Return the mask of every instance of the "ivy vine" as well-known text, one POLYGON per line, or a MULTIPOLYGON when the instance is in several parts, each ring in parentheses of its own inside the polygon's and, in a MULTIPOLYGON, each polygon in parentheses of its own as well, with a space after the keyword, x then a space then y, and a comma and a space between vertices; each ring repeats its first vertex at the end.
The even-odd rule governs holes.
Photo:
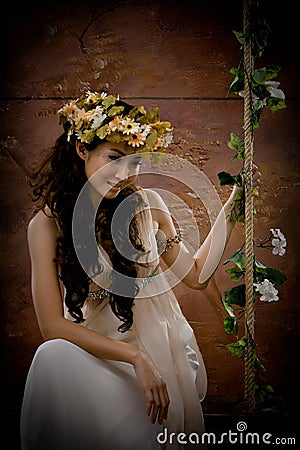
MULTIPOLYGON (((230 70, 233 79, 228 90, 228 95, 234 94, 244 96, 245 71, 243 57, 243 50, 245 42, 251 40, 254 64, 252 72, 248 80, 251 98, 251 130, 253 134, 258 129, 261 116, 265 108, 275 112, 286 107, 284 92, 279 87, 279 82, 274 80, 282 69, 276 65, 255 68, 255 63, 263 54, 267 45, 270 29, 269 25, 261 9, 260 1, 250 1, 251 26, 244 32, 233 31, 235 36, 240 44, 242 54, 239 64, 230 70)), ((249 343, 245 335, 239 338, 239 326, 241 319, 245 317, 246 285, 240 282, 245 278, 246 258, 244 250, 245 243, 240 247, 223 264, 229 266, 225 271, 233 282, 238 282, 239 284, 223 292, 221 300, 227 316, 224 320, 224 328, 225 332, 234 336, 236 341, 226 346, 232 355, 244 358, 247 344, 251 344, 252 354, 252 362, 255 373, 255 381, 253 387, 256 396, 261 402, 273 393, 273 389, 261 375, 266 369, 257 356, 257 347, 254 337, 250 335, 249 343)), ((244 176, 245 147, 242 130, 241 134, 230 133, 228 147, 235 152, 230 160, 239 159, 243 162, 241 171, 236 176, 224 171, 218 174, 220 185, 238 185, 241 189, 231 206, 231 217, 238 222, 245 223, 244 194, 245 196, 244 176)), ((287 278, 282 272, 273 267, 268 267, 258 260, 255 252, 253 252, 253 303, 259 298, 262 302, 278 301, 278 289, 287 278)), ((287 243, 284 235, 278 227, 277 229, 270 229, 270 235, 264 239, 254 238, 254 247, 270 248, 275 255, 284 256, 287 243)), ((251 192, 254 197, 259 196, 259 189, 255 187, 251 192)), ((252 214, 256 214, 255 207, 252 214)))

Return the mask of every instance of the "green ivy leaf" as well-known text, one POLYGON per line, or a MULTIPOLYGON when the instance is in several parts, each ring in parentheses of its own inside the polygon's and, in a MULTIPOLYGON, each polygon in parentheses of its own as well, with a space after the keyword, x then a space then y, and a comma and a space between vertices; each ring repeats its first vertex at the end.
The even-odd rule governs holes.
POLYGON ((221 186, 224 185, 233 185, 234 183, 234 179, 232 175, 224 171, 220 172, 218 174, 219 181, 221 186))
POLYGON ((257 267, 258 269, 262 269, 262 270, 267 268, 266 266, 261 263, 256 259, 256 255, 254 255, 254 271, 257 267))
POLYGON ((257 356, 255 351, 254 350, 252 357, 252 361, 254 369, 258 371, 266 371, 266 369, 264 365, 262 364, 257 356))
POLYGON ((234 179, 232 175, 224 171, 220 172, 218 174, 219 181, 221 186, 224 185, 233 185, 234 183, 234 179))
POLYGON ((255 282, 258 283, 262 282, 265 278, 269 280, 274 286, 277 289, 287 278, 285 274, 275 268, 271 267, 267 267, 262 264, 257 260, 255 256, 254 257, 254 264, 253 268, 254 270, 253 274, 255 282))
POLYGON ((239 249, 235 251, 231 257, 224 261, 224 264, 226 264, 229 262, 233 262, 241 271, 245 271, 246 265, 246 256, 244 252, 240 249, 239 249))
POLYGON ((272 397, 272 394, 275 392, 271 385, 268 385, 265 387, 260 386, 256 384, 255 386, 256 386, 255 390, 260 402, 262 403, 268 398, 272 397))
POLYGON ((218 173, 218 177, 219 179, 220 185, 233 185, 235 184, 239 186, 240 187, 242 187, 242 177, 240 174, 236 175, 232 175, 227 172, 223 171, 218 173))
POLYGON ((235 76, 234 77, 233 80, 228 90, 228 94, 233 93, 237 93, 244 90, 244 71, 238 69, 233 67, 233 68, 230 69, 230 73, 235 76))
POLYGON ((245 338, 243 338, 241 339, 235 343, 231 343, 226 345, 226 348, 231 352, 233 356, 237 356, 241 357, 245 355, 245 352, 247 344, 247 339, 245 338))
POLYGON ((229 203, 229 207, 230 211, 227 217, 230 217, 237 222, 245 222, 245 206, 244 191, 240 192, 237 192, 234 198, 234 201, 229 203))
POLYGON ((261 108, 259 109, 255 109, 257 110, 253 111, 251 118, 251 122, 253 130, 258 130, 259 126, 259 123, 260 117, 262 113, 263 109, 261 108))
POLYGON ((271 267, 267 267, 267 277, 274 285, 276 289, 285 281, 287 280, 287 277, 280 271, 276 269, 271 267))
POLYGON ((265 84, 266 79, 267 71, 266 67, 263 68, 254 70, 252 74, 252 78, 255 83, 260 84, 265 84))
POLYGON ((226 297, 224 291, 221 298, 223 305, 223 306, 225 310, 231 318, 234 318, 235 316, 233 309, 230 304, 226 301, 226 297))
POLYGON ((226 317, 224 320, 224 328, 225 332, 229 334, 234 334, 232 335, 237 336, 238 332, 238 324, 236 318, 237 317, 226 317))
POLYGON ((240 32, 236 31, 233 30, 233 32, 238 41, 243 45, 244 45, 246 37, 245 33, 244 32, 240 32))
POLYGON ((234 133, 230 133, 230 140, 227 145, 229 145, 227 146, 233 150, 236 150, 237 154, 236 155, 239 159, 244 160, 245 156, 245 151, 244 140, 239 137, 234 133))
POLYGON ((232 267, 234 268, 225 269, 225 272, 228 273, 228 274, 233 281, 237 281, 241 280, 244 276, 244 271, 242 271, 237 267, 232 267))
POLYGON ((281 99, 282 98, 271 97, 267 99, 267 106, 270 110, 275 111, 286 108, 286 105, 285 100, 281 99))
POLYGON ((271 66, 267 66, 266 71, 266 81, 267 81, 274 78, 278 76, 279 72, 281 71, 281 67, 277 65, 269 65, 271 66))
POLYGON ((233 305, 231 304, 237 305, 243 307, 245 306, 245 284, 240 284, 242 285, 234 286, 234 287, 224 291, 222 297, 222 299, 224 307, 228 305, 233 305))

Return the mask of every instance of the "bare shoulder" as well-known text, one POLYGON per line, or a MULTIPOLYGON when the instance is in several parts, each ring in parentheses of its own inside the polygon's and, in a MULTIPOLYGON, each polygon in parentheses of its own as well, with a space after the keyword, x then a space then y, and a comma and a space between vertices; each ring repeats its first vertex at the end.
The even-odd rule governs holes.
POLYGON ((144 188, 143 191, 147 198, 149 203, 150 208, 156 208, 162 210, 166 212, 168 211, 167 207, 163 199, 159 193, 153 189, 148 188, 144 188))
POLYGON ((173 234, 173 229, 174 227, 170 212, 165 202, 162 197, 159 193, 152 189, 144 189, 144 191, 150 207, 153 221, 156 227, 163 230, 169 234, 173 234))
POLYGON ((39 240, 44 239, 49 242, 50 241, 56 241, 57 237, 59 236, 59 232, 58 227, 55 220, 53 216, 51 216, 50 212, 46 210, 47 211, 40 210, 30 221, 28 225, 28 239, 30 243, 33 240, 39 240))

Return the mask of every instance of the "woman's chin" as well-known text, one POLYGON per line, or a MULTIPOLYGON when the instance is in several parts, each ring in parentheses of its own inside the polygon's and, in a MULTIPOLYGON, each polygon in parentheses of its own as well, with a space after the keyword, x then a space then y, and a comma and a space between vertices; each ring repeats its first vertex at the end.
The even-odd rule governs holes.
POLYGON ((120 192, 121 190, 122 189, 113 187, 107 191, 104 195, 104 197, 108 199, 112 199, 115 198, 120 192))

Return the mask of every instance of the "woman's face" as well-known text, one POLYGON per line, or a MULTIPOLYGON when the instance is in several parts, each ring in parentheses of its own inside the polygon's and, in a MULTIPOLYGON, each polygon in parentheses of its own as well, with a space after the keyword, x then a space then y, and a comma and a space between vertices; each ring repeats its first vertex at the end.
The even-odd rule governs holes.
POLYGON ((87 151, 83 145, 77 144, 77 152, 81 158, 85 160, 85 173, 90 182, 100 195, 110 199, 115 198, 123 188, 134 182, 138 174, 141 157, 140 154, 134 154, 133 149, 123 142, 119 144, 108 142, 98 145, 93 151, 87 151))

